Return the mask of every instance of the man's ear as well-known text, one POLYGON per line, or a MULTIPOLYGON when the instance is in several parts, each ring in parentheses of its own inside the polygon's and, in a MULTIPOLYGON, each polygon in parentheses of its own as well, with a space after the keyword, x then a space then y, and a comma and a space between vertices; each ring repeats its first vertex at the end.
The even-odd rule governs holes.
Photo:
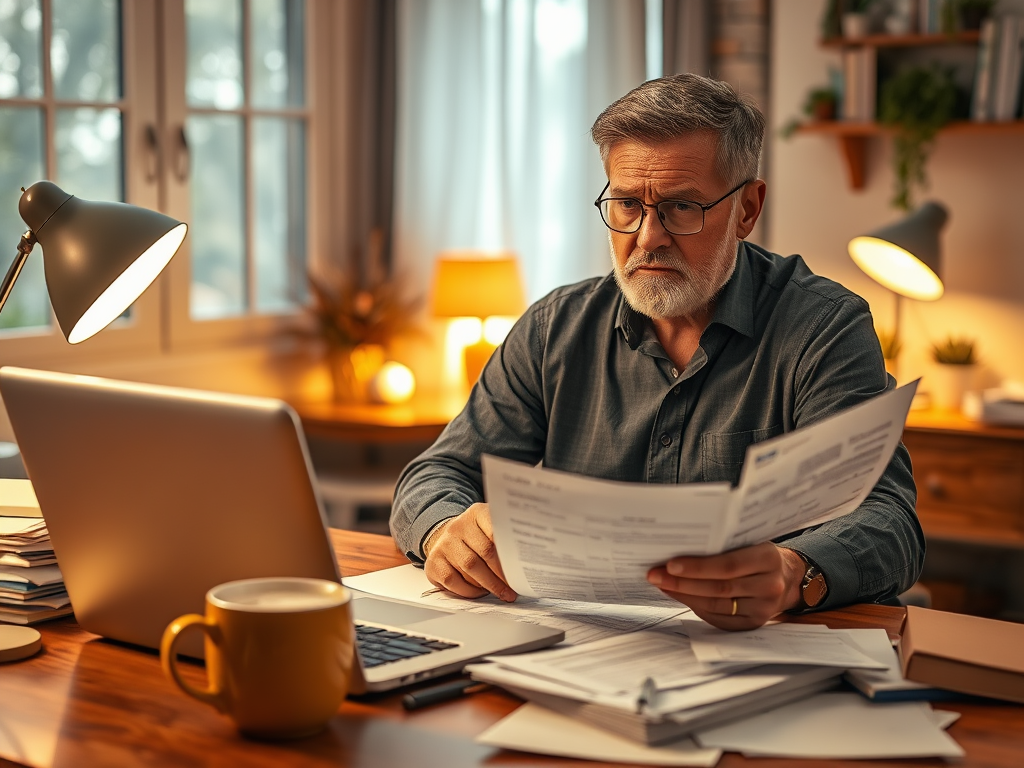
POLYGON ((738 239, 745 239, 750 233, 754 227, 762 210, 766 193, 766 184, 762 179, 757 179, 744 186, 740 194, 740 209, 736 227, 736 235, 738 239))

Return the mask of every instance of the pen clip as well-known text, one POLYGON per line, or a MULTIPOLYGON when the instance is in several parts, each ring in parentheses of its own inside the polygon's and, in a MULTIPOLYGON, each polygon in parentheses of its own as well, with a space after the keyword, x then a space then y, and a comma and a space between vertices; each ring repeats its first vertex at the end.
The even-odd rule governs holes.
POLYGON ((646 677, 642 683, 640 692, 637 699, 636 710, 636 714, 643 714, 645 710, 652 706, 657 693, 656 683, 652 677, 646 677))

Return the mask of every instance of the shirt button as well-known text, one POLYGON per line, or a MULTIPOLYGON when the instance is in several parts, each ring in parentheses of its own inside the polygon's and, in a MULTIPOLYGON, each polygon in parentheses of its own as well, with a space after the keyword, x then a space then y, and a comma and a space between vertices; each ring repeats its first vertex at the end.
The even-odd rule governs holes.
POLYGON ((674 378, 678 377, 679 373, 677 369, 674 366, 671 370, 671 374, 674 378))
POLYGON ((663 446, 668 446, 672 443, 672 438, 667 434, 663 434, 660 439, 663 446))

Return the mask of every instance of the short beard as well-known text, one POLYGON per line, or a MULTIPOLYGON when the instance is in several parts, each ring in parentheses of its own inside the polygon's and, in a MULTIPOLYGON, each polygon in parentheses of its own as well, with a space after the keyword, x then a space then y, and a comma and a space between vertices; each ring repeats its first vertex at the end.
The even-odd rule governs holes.
POLYGON ((708 309, 718 294, 732 276, 736 266, 737 248, 726 241, 708 258, 695 267, 676 256, 660 252, 649 252, 639 249, 635 249, 621 268, 612 248, 612 261, 615 279, 627 302, 634 311, 653 319, 663 319, 695 315, 708 309), (671 268, 674 273, 636 274, 639 267, 658 263, 671 268))

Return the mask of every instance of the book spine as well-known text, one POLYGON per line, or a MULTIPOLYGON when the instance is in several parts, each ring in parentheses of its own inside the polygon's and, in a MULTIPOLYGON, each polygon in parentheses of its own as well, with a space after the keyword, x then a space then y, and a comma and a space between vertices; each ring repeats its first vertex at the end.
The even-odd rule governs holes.
POLYGON ((995 48, 995 21, 989 17, 982 24, 980 31, 977 64, 974 89, 972 96, 972 105, 971 116, 973 121, 984 122, 990 120, 990 98, 993 73, 993 55, 995 48))
POLYGON ((843 54, 844 93, 843 104, 843 120, 854 121, 860 119, 858 115, 859 94, 858 81, 858 51, 854 49, 846 49, 843 54))
POLYGON ((862 81, 863 85, 862 90, 863 105, 862 112, 862 119, 869 121, 875 121, 877 113, 877 58, 876 49, 872 47, 866 47, 861 50, 861 69, 863 74, 862 81))
POLYGON ((1001 19, 999 25, 998 60, 992 116, 995 121, 1007 121, 1013 118, 1011 88, 1013 77, 1012 70, 1015 52, 1015 45, 1017 34, 1017 17, 1007 16, 1001 19))
POLYGON ((1024 17, 1016 17, 1016 33, 1014 38, 1010 69, 1010 82, 1008 86, 1008 120, 1013 120, 1017 118, 1020 112, 1022 79, 1024 79, 1024 17))

